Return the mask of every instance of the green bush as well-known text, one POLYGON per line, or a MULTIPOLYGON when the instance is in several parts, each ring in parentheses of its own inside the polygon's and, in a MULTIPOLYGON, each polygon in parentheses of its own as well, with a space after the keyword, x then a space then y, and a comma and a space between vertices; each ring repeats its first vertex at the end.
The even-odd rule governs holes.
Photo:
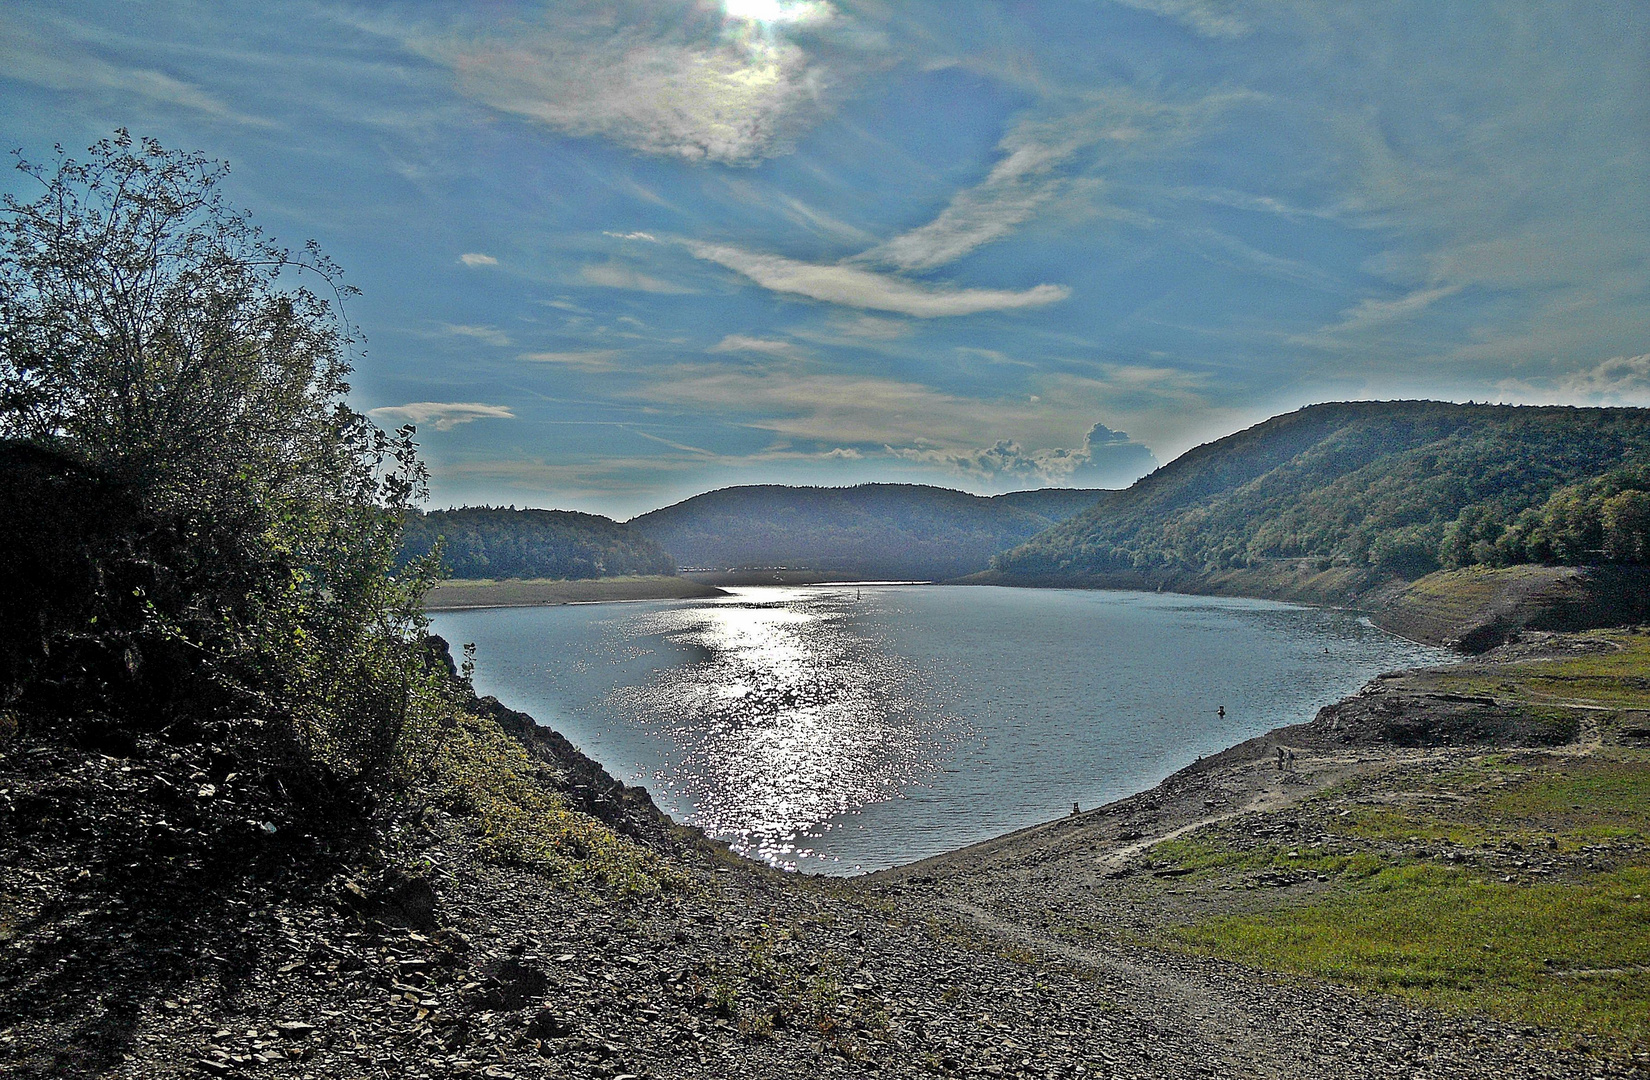
POLYGON ((420 562, 393 573, 401 522, 426 481, 409 428, 387 435, 345 404, 352 335, 339 307, 346 289, 337 267, 312 245, 298 255, 275 245, 220 195, 224 166, 121 133, 92 147, 85 163, 59 153, 51 167, 19 162, 42 191, 32 202, 7 195, 0 221, 0 437, 7 441, 6 468, 37 517, 4 533, 13 570, 60 557, 67 574, 56 594, 11 589, 4 615, 22 638, 2 693, 24 716, 87 708, 111 712, 127 723, 169 728, 184 719, 250 720, 268 750, 372 781, 384 775, 424 666, 419 600, 432 570, 420 562), (91 503, 120 509, 90 523, 83 507, 91 503), (56 543, 62 551, 27 556, 26 543, 56 543))

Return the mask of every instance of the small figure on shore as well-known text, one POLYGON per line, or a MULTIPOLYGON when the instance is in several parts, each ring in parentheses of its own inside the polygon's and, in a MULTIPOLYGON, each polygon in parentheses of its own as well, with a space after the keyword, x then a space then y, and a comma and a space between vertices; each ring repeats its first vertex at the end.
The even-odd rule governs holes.
POLYGON ((1072 811, 1072 815, 1076 816, 1080 814, 1080 810, 1078 802, 1074 801, 1072 811))
POLYGON ((1278 746, 1276 750, 1276 766, 1278 771, 1283 772, 1285 765, 1285 751, 1282 746, 1278 746))
POLYGON ((1222 703, 1217 709, 1217 717, 1224 719, 1226 712, 1222 703))
POLYGON ((1292 773, 1295 769, 1295 755, 1294 750, 1290 749, 1286 751, 1285 771, 1292 773))

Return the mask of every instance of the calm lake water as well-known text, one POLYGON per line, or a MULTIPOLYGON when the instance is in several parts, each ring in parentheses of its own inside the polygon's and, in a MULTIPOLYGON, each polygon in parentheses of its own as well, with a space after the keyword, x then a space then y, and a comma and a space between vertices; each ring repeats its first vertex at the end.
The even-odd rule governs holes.
POLYGON ((969 587, 845 586, 739 588, 721 599, 446 612, 432 616, 435 630, 454 644, 477 643, 476 686, 560 731, 620 780, 647 786, 663 810, 778 866, 847 875, 901 864, 1139 791, 1195 760, 1283 724, 1300 722, 1384 670, 1451 660, 1450 653, 1397 639, 1350 614, 1258 601, 1138 593, 969 587))

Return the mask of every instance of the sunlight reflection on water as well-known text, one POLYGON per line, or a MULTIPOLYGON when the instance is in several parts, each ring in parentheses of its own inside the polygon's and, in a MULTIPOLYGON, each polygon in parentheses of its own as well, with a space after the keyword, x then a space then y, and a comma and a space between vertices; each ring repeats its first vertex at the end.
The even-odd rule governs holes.
POLYGON ((655 612, 635 622, 633 633, 664 636, 700 660, 657 672, 645 685, 618 688, 609 699, 613 708, 636 723, 656 723, 681 751, 679 779, 696 808, 695 823, 744 850, 782 864, 813 855, 807 839, 830 817, 892 797, 936 768, 946 754, 944 733, 958 724, 955 717, 933 708, 937 695, 914 663, 886 650, 857 623, 855 594, 843 590, 744 590, 708 605, 655 612))

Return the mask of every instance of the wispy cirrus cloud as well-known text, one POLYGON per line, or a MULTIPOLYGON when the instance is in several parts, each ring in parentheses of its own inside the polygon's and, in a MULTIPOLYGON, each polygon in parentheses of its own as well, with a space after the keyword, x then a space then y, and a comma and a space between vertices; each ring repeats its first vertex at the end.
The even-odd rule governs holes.
POLYGON ((751 252, 731 245, 682 241, 694 256, 727 267, 769 290, 847 306, 900 313, 922 319, 1039 307, 1065 300, 1070 294, 1068 287, 1043 283, 1023 291, 931 286, 845 264, 815 264, 780 256, 751 252))
POLYGON ((129 103, 132 99, 160 108, 178 108, 210 118, 249 127, 273 127, 273 121, 241 112, 200 86, 152 67, 123 64, 105 59, 75 39, 81 27, 66 20, 54 23, 49 36, 30 24, 0 15, 0 67, 6 77, 57 91, 84 92, 89 90, 115 96, 129 103))
POLYGON ((498 266, 499 260, 495 257, 482 253, 472 253, 461 254, 458 261, 467 267, 498 266))
POLYGON ((524 353, 518 358, 528 362, 553 365, 569 369, 590 372, 602 372, 616 370, 615 360, 622 354, 616 349, 602 350, 570 351, 541 351, 524 353))
POLYGON ((681 294, 692 293, 692 289, 661 279, 630 266, 615 262, 586 265, 579 270, 579 277, 584 283, 610 288, 661 294, 681 294))
POLYGON ((1464 285, 1454 284, 1413 290, 1398 297, 1390 299, 1365 298, 1356 305, 1342 312, 1339 321, 1309 334, 1298 335, 1290 339, 1292 343, 1326 347, 1349 346, 1356 343, 1360 335, 1375 328, 1416 318, 1437 302, 1461 291, 1464 285))
POLYGON ((793 342, 777 339, 767 339, 741 334, 730 334, 706 351, 713 353, 755 353, 789 359, 800 359, 807 354, 793 342))
MULTIPOLYGON (((1000 157, 980 183, 958 192, 933 220, 868 249, 853 261, 919 272, 950 263, 985 245, 1010 235, 1071 189, 1076 176, 1103 166, 1110 155, 1160 152, 1203 131, 1211 120, 1235 104, 1254 100, 1256 94, 1224 91, 1180 102, 1155 98, 1127 90, 1113 88, 1088 93, 1078 106, 1044 110, 1015 122, 997 145, 1000 157)), ((1091 179, 1084 196, 1091 203, 1104 189, 1103 179, 1091 179)))
POLYGON ((376 422, 392 423, 397 422, 419 425, 433 425, 437 431, 446 432, 460 425, 483 419, 514 419, 515 415, 511 407, 469 402, 413 402, 406 405, 382 407, 369 410, 366 415, 376 422))
POLYGON ((495 347, 508 347, 514 343, 507 331, 488 325, 477 325, 442 323, 441 332, 446 335, 475 339, 495 347))

